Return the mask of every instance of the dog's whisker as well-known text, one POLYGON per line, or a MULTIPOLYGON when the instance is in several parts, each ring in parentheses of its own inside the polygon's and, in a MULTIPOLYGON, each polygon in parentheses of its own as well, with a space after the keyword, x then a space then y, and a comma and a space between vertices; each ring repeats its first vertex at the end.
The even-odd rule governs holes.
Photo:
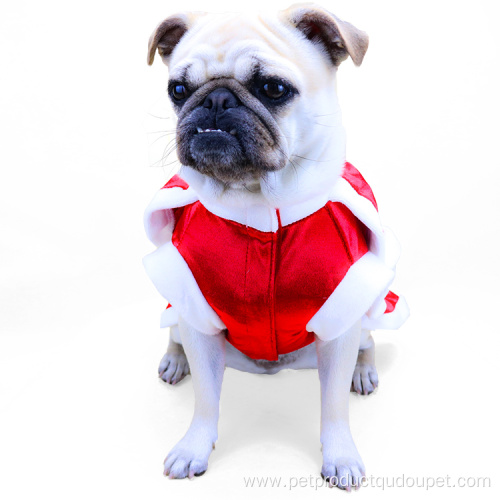
POLYGON ((169 142, 164 151, 163 158, 165 158, 169 156, 177 147, 177 142, 174 140, 173 140, 169 142), (171 143, 175 141, 175 143, 173 144, 171 143))
POLYGON ((330 128, 341 128, 342 126, 338 124, 334 125, 324 124, 314 121, 316 122, 312 122, 316 125, 322 126, 330 128))
POLYGON ((176 163, 179 163, 180 165, 180 162, 177 158, 171 162, 168 163, 164 165, 161 166, 163 167, 167 167, 176 163))
POLYGON ((176 129, 171 129, 173 130, 166 130, 152 131, 148 132, 148 136, 149 134, 153 134, 162 133, 171 134, 176 132, 176 129))
POLYGON ((245 183, 244 188, 244 189, 250 193, 258 193, 259 191, 259 189, 251 190, 253 189, 250 189, 245 183))
POLYGON ((314 162, 319 163, 328 163, 332 161, 333 160, 321 160, 313 159, 305 157, 298 155, 292 155, 293 157, 297 157, 305 160, 314 162))
POLYGON ((164 162, 172 152, 176 149, 177 145, 176 137, 175 137, 169 141, 165 147, 161 158, 153 163, 150 167, 165 167, 164 162), (171 144, 174 143, 175 141, 175 144, 171 144))
POLYGON ((165 147, 161 158, 160 161, 166 158, 176 146, 176 140, 175 138, 174 138, 170 140, 165 147), (174 143, 175 141, 175 144, 172 143, 174 143))
POLYGON ((154 115, 150 113, 148 113, 148 115, 154 118, 161 119, 170 119, 173 117, 168 116, 170 117, 162 117, 154 115))
POLYGON ((340 110, 337 111, 333 113, 323 114, 311 115, 314 117, 319 117, 334 116, 339 114, 340 112, 340 110))
POLYGON ((167 135, 168 134, 164 134, 158 137, 153 141, 151 142, 151 146, 153 146, 157 141, 162 139, 166 137, 167 135))
POLYGON ((304 168, 299 164, 291 159, 294 156, 298 156, 296 155, 287 155, 279 145, 277 146, 279 150, 286 158, 292 167, 295 175, 297 189, 299 185, 299 175, 298 173, 299 167, 304 168))
MULTIPOLYGON (((171 164, 171 163, 166 164, 165 162, 166 162, 168 158, 172 153, 176 149, 171 149, 162 157, 160 161, 162 167, 165 167, 171 164)), ((178 161, 177 157, 174 161, 178 161)))
MULTIPOLYGON (((171 154, 175 152, 176 152, 176 147, 173 147, 173 148, 169 150, 167 154, 164 156, 163 160, 166 161, 171 154)), ((177 156, 176 159, 173 161, 178 161, 178 160, 177 156)))

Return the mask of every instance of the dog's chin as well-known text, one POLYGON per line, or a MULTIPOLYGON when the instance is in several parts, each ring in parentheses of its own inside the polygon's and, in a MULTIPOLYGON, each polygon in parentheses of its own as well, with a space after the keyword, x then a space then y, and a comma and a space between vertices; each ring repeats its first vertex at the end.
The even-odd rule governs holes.
POLYGON ((220 131, 214 132, 197 133, 184 142, 189 144, 188 148, 183 148, 187 154, 181 154, 181 163, 187 165, 201 173, 210 177, 229 187, 244 186, 248 184, 255 184, 266 172, 278 170, 280 166, 267 165, 265 161, 258 161, 254 158, 249 158, 237 137, 229 132, 220 131))

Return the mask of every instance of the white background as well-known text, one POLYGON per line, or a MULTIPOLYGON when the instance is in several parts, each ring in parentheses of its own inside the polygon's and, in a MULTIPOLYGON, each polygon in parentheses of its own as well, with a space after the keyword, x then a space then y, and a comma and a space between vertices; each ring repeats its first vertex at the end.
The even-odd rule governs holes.
MULTIPOLYGON (((172 498, 273 496, 283 498, 337 495, 342 492, 301 488, 244 488, 243 476, 277 476, 287 485, 290 477, 318 477, 321 465, 319 442, 319 383, 316 371, 284 372, 269 378, 226 370, 222 396, 219 440, 205 476, 192 481, 172 481, 161 476, 164 456, 186 430, 192 414, 193 398, 190 377, 174 388, 157 380, 156 369, 167 343, 167 332, 158 330, 159 314, 165 304, 145 275, 140 258, 152 249, 142 230, 142 212, 157 189, 169 178, 175 165, 156 167, 171 134, 151 144, 160 131, 170 131, 165 93, 168 72, 158 59, 153 67, 146 66, 147 39, 158 22, 178 9, 174 2, 156 1, 131 2, 99 1, 76 2, 19 0, 3 2, 0 20, 0 207, 0 495, 4 498, 172 498)), ((404 248, 394 289, 406 296, 413 316, 398 332, 376 332, 380 387, 371 397, 351 396, 352 431, 370 476, 491 476, 492 489, 434 488, 425 493, 427 497, 492 498, 498 494, 498 373, 500 292, 498 288, 499 78, 498 12, 495 1, 325 1, 324 6, 370 34, 370 47, 362 67, 344 62, 339 72, 339 92, 348 140, 348 160, 360 169, 376 193, 383 222, 394 230, 404 248)), ((419 498, 424 492, 416 488, 382 490, 373 487, 357 493, 372 498, 419 498)), ((188 10, 236 10, 235 1, 188 1, 178 5, 188 10)), ((289 4, 281 0, 251 2, 257 7, 282 8, 289 4)))

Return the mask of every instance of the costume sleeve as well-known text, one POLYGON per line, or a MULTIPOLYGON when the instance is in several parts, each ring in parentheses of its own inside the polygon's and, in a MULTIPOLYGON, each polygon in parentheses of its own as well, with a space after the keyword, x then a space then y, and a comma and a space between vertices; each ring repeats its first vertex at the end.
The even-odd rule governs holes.
POLYGON ((175 222, 174 209, 186 206, 198 200, 197 194, 178 176, 174 175, 155 195, 145 210, 144 219, 144 224, 146 233, 149 239, 158 247, 164 243, 171 240, 173 230, 175 222))
POLYGON ((395 269, 400 253, 400 245, 391 230, 381 225, 376 201, 371 189, 359 172, 347 162, 343 175, 336 183, 330 197, 330 201, 339 202, 346 206, 352 213, 367 229, 368 252, 352 265, 343 280, 308 324, 307 329, 315 332, 322 340, 332 340, 345 332, 360 319, 364 329, 398 329, 410 314, 405 300, 389 291, 395 276, 395 269))
POLYGON ((208 334, 216 334, 226 327, 207 302, 200 290, 192 273, 184 259, 172 242, 172 236, 175 225, 176 217, 180 216, 185 208, 199 201, 196 194, 179 176, 174 176, 155 196, 146 209, 144 217, 144 224, 147 235, 157 248, 143 258, 143 264, 149 277, 161 295, 168 301, 168 306, 161 315, 160 327, 168 327, 177 324, 179 314, 188 319, 191 325, 199 331, 208 334))
POLYGON ((362 327, 369 330, 384 329, 392 330, 393 329, 397 329, 405 322, 409 315, 409 309, 405 299, 397 295, 390 290, 381 302, 383 311, 380 310, 376 313, 372 313, 373 316, 365 315, 362 320, 362 327))

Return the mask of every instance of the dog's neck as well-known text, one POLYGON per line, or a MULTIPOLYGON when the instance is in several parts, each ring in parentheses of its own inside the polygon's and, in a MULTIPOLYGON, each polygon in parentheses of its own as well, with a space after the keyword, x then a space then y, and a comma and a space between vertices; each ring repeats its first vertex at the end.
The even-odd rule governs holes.
POLYGON ((179 174, 197 193, 202 203, 206 201, 212 203, 221 204, 227 207, 239 207, 264 206, 276 209, 288 207, 309 201, 319 197, 323 198, 330 193, 337 180, 341 177, 345 159, 345 131, 340 125, 334 129, 335 133, 328 136, 315 134, 304 147, 304 142, 300 151, 291 154, 286 166, 281 170, 273 172, 268 172, 258 179, 251 179, 230 185, 222 183, 187 166, 182 166, 179 174))

